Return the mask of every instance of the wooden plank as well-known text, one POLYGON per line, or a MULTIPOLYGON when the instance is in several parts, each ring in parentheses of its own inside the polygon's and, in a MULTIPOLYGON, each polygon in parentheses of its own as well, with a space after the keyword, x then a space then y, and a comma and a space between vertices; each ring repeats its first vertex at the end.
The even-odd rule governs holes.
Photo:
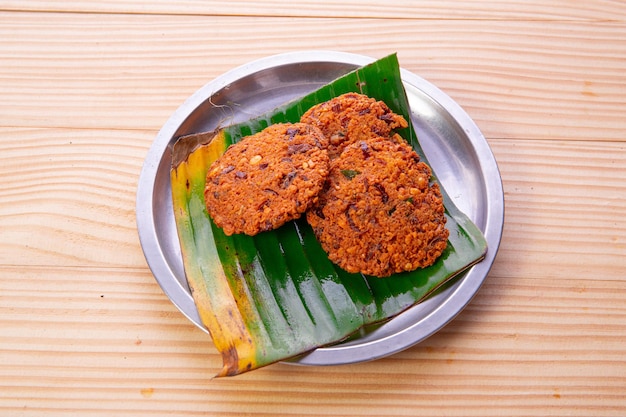
POLYGON ((224 416, 241 415, 434 416, 622 416, 626 407, 625 308, 626 160, 624 133, 626 129, 626 9, 617 1, 429 1, 394 0, 384 3, 367 0, 303 0, 296 7, 282 0, 253 1, 170 2, 5 0, 0 3, 0 315, 0 416, 224 416), (311 48, 343 50, 378 57, 397 51, 403 66, 437 85, 461 104, 485 133, 500 165, 506 198, 506 220, 501 248, 491 273, 470 305, 445 328, 421 344, 388 358, 364 364, 317 368, 277 364, 236 378, 211 380, 222 363, 207 334, 193 326, 168 300, 147 268, 136 233, 134 203, 141 164, 158 129, 186 97, 219 74, 262 56, 311 48))
POLYGON ((139 174, 143 161, 153 138, 152 132, 140 131, 111 131, 59 129, 2 129, 2 137, 11 139, 0 141, 0 181, 2 185, 0 192, 0 228, 2 232, 0 243, 0 265, 106 265, 139 267, 145 264, 139 245, 135 216, 135 199, 139 174))
POLYGON ((571 1, 560 0, 547 3, 539 1, 481 1, 477 0, 463 1, 462 5, 454 1, 428 1, 394 0, 387 2, 368 0, 345 0, 339 3, 332 0, 300 0, 296 6, 291 2, 280 0, 257 2, 244 0, 200 2, 191 0, 178 1, 174 3, 163 0, 155 0, 148 3, 125 0, 115 0, 104 2, 89 0, 76 1, 69 3, 62 0, 30 0, 26 2, 18 0, 4 0, 0 6, 0 10, 54 12, 125 13, 146 14, 246 16, 330 17, 418 19, 545 20, 614 21, 624 21, 625 11, 620 3, 606 0, 590 2, 577 0, 571 1))
MULTIPOLYGON (((13 140, 0 142, 0 229, 2 233, 0 260, 1 265, 40 265, 143 267, 145 263, 137 237, 135 218, 135 196, 141 165, 153 138, 152 132, 49 129, 5 129, 0 130, 2 136, 13 140)), ((506 216, 503 242, 495 265, 499 275, 541 278, 547 274, 554 278, 567 280, 573 275, 596 275, 608 280, 621 280, 626 269, 625 245, 626 227, 626 156, 623 143, 605 143, 517 141, 489 140, 501 169, 505 192, 506 216)))
POLYGON ((445 328, 421 344, 386 359, 364 364, 315 368, 277 364, 235 378, 210 380, 222 362, 207 335, 191 325, 171 306, 146 269, 6 267, 1 266, 0 291, 3 295, 0 355, 0 413, 4 415, 45 416, 85 415, 96 416, 127 415, 216 415, 323 415, 430 416, 435 415, 500 416, 615 415, 626 406, 626 361, 623 355, 623 341, 626 336, 626 284, 622 281, 592 280, 574 277, 568 281, 549 279, 540 280, 492 275, 467 309, 445 328))
POLYGON ((221 360, 206 333, 196 328, 179 313, 164 295, 147 269, 113 269, 48 267, 43 268, 1 267, 0 286, 4 301, 0 307, 3 317, 0 332, 1 338, 0 415, 66 415, 75 412, 101 416, 106 412, 128 412, 141 405, 146 411, 154 407, 144 404, 163 383, 171 384, 174 393, 189 387, 186 379, 209 382, 212 375, 211 366, 218 366, 221 360))
POLYGON ((73 15, 47 13, 44 26, 40 13, 6 13, 0 13, 0 76, 4 81, 0 86, 0 126, 55 127, 110 129, 158 129, 186 98, 203 85, 224 72, 255 59, 289 51, 317 49, 335 49, 378 57, 397 51, 402 66, 434 83, 461 104, 490 138, 511 138, 621 141, 626 127, 626 77, 626 43, 626 24, 529 21, 520 22, 433 20, 399 20, 390 25, 388 20, 263 18, 250 23, 250 19, 241 17, 214 17, 172 16, 83 15, 77 20, 73 15))
POLYGON ((548 278, 569 279, 573 277, 588 277, 592 279, 623 280, 626 260, 626 143, 538 141, 507 141, 490 141, 501 171, 505 195, 505 223, 502 244, 495 267, 496 274, 509 277, 548 278))

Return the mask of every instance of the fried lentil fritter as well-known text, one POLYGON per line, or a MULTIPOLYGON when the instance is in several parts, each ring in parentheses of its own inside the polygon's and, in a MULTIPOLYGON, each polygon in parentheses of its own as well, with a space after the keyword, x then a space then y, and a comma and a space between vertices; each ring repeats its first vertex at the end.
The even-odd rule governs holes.
POLYGON ((441 193, 437 184, 430 184, 431 170, 425 163, 419 161, 419 157, 407 143, 397 143, 380 137, 358 141, 346 147, 342 154, 331 162, 328 180, 317 203, 307 213, 307 218, 324 250, 328 253, 329 259, 348 272, 361 272, 365 274, 382 277, 431 265, 446 247, 449 232, 445 227, 446 221, 441 193))
POLYGON ((273 125, 230 146, 222 156, 210 166, 206 179, 205 198, 207 210, 216 225, 222 228, 227 235, 238 233, 254 235, 260 232, 274 229, 293 219, 300 217, 317 199, 328 173, 329 159, 326 149, 328 141, 319 129, 313 126, 301 123, 273 125))
POLYGON ((347 93, 312 107, 301 117, 300 121, 318 127, 330 141, 328 150, 331 160, 339 156, 345 147, 354 142, 372 137, 390 137, 397 141, 402 141, 399 135, 393 133, 394 129, 407 127, 408 123, 403 117, 392 112, 384 102, 376 100, 365 95, 356 93, 347 93))

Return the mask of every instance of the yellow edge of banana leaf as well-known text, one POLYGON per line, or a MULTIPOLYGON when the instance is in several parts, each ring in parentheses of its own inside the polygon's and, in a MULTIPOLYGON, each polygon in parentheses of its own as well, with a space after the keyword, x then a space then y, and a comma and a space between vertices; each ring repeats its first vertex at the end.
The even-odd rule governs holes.
POLYGON ((207 235, 195 229, 192 221, 193 213, 206 211, 204 200, 197 197, 203 193, 207 167, 226 150, 223 132, 211 137, 209 142, 189 154, 188 158, 171 171, 171 179, 174 214, 179 235, 185 243, 182 253, 185 270, 190 288, 202 322, 209 330, 216 347, 223 357, 224 366, 219 376, 236 374, 259 366, 254 362, 256 345, 243 317, 253 317, 253 311, 243 298, 235 299, 213 243, 200 239, 196 239, 196 235, 207 235), (205 262, 197 262, 198 253, 203 255, 205 262), (211 280, 201 279, 205 276, 213 276, 211 280), (197 245, 205 245, 201 249, 197 245))

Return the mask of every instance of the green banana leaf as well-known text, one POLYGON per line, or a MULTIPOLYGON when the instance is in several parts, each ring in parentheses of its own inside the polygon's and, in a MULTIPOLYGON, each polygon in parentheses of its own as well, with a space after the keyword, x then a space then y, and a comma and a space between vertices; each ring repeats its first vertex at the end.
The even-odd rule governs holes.
MULTIPOLYGON (((240 235, 226 236, 221 229, 215 226, 206 212, 203 194, 208 167, 222 154, 229 145, 274 123, 298 121, 301 115, 311 106, 347 92, 358 92, 383 101, 395 112, 410 120, 410 110, 401 77, 397 58, 394 54, 347 74, 314 92, 250 121, 230 126, 217 131, 180 138, 175 146, 171 177, 174 212, 187 280, 202 321, 209 331, 216 347, 222 354, 224 366, 217 376, 231 376, 299 355, 319 347, 342 341, 365 326, 391 318, 422 300, 448 280, 482 259, 487 251, 487 243, 479 229, 457 208, 442 188, 448 228, 450 232, 448 247, 435 264, 427 268, 382 278, 347 273, 331 262, 317 241, 312 230, 303 218, 289 223, 276 230, 252 236, 240 235)), ((397 131, 425 159, 411 123, 408 128, 397 131)))

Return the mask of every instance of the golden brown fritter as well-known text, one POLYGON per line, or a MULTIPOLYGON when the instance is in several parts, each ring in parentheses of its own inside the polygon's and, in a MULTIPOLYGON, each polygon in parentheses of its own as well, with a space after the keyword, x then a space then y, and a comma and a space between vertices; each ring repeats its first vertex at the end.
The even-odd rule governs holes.
POLYGON ((329 140, 329 156, 331 160, 339 156, 344 148, 354 142, 372 137, 391 137, 398 142, 403 140, 392 132, 395 129, 408 127, 408 123, 403 117, 392 112, 384 102, 376 100, 365 95, 356 93, 347 93, 312 107, 301 117, 300 122, 311 124, 319 128, 329 140))
POLYGON ((324 250, 328 253, 329 259, 348 272, 357 272, 382 277, 431 265, 441 254, 446 247, 449 233, 445 226, 446 221, 441 193, 437 184, 430 184, 431 171, 427 165, 419 161, 419 157, 407 143, 397 143, 382 137, 362 140, 348 146, 339 157, 331 162, 329 176, 318 202, 307 213, 307 218, 324 250))
POLYGON ((260 232, 274 229, 291 220, 298 218, 318 199, 318 195, 328 174, 329 158, 326 150, 327 140, 320 130, 313 126, 301 123, 273 125, 230 146, 222 156, 210 166, 206 179, 205 198, 207 210, 216 225, 222 228, 227 235, 238 233, 254 235, 260 232))

